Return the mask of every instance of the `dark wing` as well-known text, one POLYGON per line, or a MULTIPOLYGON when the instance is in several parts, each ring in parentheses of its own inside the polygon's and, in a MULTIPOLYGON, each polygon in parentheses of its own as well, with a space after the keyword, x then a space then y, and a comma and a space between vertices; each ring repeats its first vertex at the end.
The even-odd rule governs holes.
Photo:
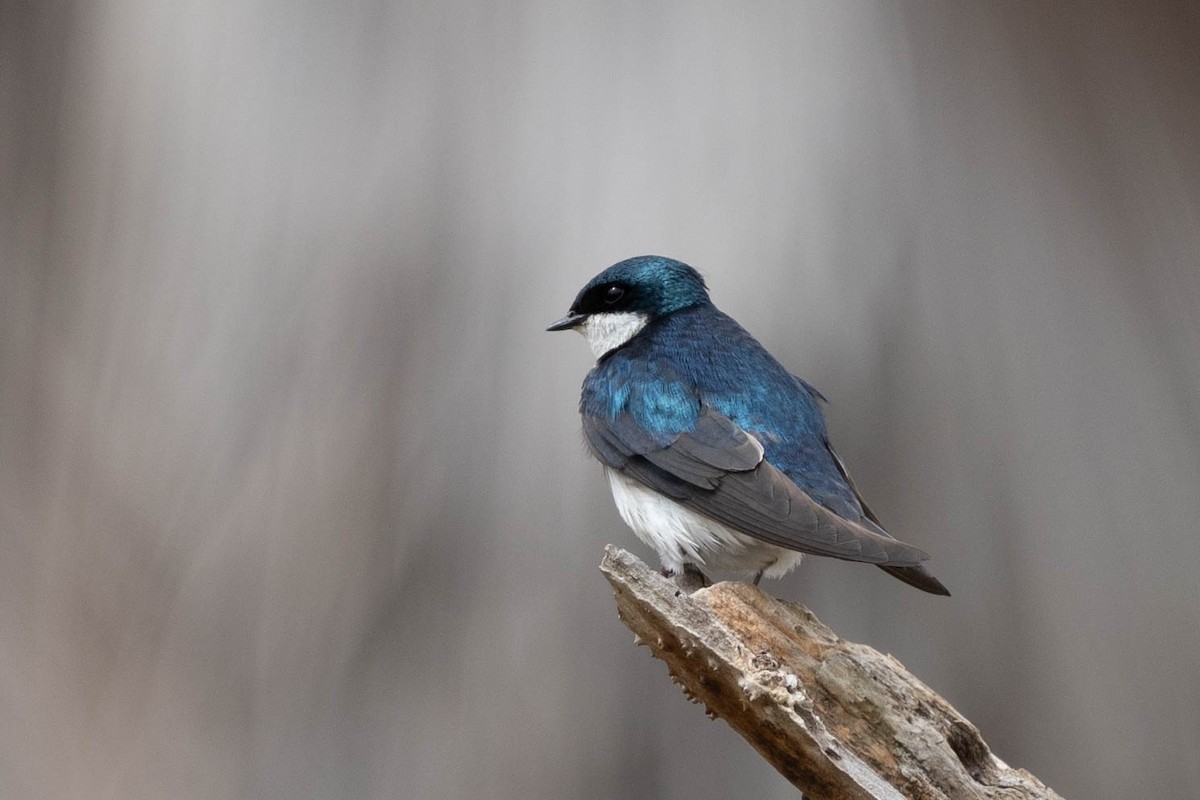
POLYGON ((877 528, 877 531, 885 535, 890 536, 883 527, 881 522, 867 504, 840 457, 833 448, 827 438, 824 442, 826 448, 833 460, 842 478, 853 494, 869 523, 873 523, 873 528, 877 528))
POLYGON ((764 459, 762 444, 727 417, 708 407, 701 407, 692 430, 669 436, 649 433, 627 410, 614 416, 584 414, 584 432, 590 448, 599 460, 687 507, 750 536, 787 549, 848 560, 910 567, 929 557, 925 553, 864 525, 841 517, 816 502, 794 482, 764 459))
MULTIPOLYGON (((929 593, 946 596, 950 595, 948 589, 922 565, 912 566, 894 566, 881 564, 880 568, 899 580, 929 593)), ((865 501, 841 459, 833 449, 827 439, 825 444, 847 486, 852 490, 868 522, 873 523, 873 529, 885 536, 890 536, 883 527, 881 522, 865 501)))

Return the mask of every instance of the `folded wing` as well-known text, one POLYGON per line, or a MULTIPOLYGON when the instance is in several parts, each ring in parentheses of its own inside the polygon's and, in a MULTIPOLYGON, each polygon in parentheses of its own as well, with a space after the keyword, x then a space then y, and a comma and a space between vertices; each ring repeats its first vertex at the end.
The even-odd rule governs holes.
POLYGON ((727 417, 709 407, 701 406, 691 430, 670 434, 648 432, 627 409, 614 416, 584 413, 584 433, 592 453, 603 463, 692 509, 749 536, 787 549, 854 561, 902 567, 914 566, 929 557, 924 551, 841 517, 815 501, 784 474, 765 460, 761 443, 727 417))

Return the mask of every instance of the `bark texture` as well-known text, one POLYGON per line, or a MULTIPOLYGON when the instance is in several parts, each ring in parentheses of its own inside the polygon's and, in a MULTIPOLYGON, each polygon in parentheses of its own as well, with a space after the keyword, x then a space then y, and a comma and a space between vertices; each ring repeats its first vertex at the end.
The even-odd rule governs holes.
POLYGON ((668 669, 690 698, 705 705, 710 716, 722 718, 807 797, 837 800, 970 799, 1048 800, 1060 797, 1030 773, 1010 767, 992 754, 976 727, 896 660, 869 647, 842 640, 804 607, 780 601, 745 583, 721 583, 700 589, 665 578, 629 553, 609 545, 601 569, 614 589, 620 618, 668 669))

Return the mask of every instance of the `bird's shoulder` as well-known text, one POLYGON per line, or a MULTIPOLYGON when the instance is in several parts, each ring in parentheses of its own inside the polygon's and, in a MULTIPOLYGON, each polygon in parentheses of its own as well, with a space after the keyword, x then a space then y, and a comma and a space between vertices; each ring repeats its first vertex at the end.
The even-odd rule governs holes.
POLYGON ((613 421, 623 417, 644 430, 662 444, 666 444, 681 432, 691 430, 694 426, 702 404, 700 393, 681 373, 676 364, 666 357, 633 353, 630 348, 622 348, 602 359, 588 374, 584 382, 580 403, 582 416, 613 421))
POLYGON ((816 401, 823 397, 808 384, 790 373, 739 323, 710 304, 678 312, 654 321, 625 345, 603 356, 584 380, 581 412, 611 415, 643 407, 666 423, 672 420, 685 427, 695 419, 701 405, 710 406, 742 426, 763 434, 770 440, 800 442, 807 439, 822 440, 825 435, 824 415, 816 401))

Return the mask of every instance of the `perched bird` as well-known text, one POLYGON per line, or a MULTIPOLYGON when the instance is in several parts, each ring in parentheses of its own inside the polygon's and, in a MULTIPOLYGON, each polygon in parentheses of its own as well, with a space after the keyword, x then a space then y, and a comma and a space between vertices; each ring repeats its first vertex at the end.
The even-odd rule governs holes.
POLYGON ((890 536, 867 506, 828 440, 820 392, 791 374, 733 319, 714 307, 702 276, 685 263, 658 256, 640 256, 613 265, 588 282, 577 295, 566 316, 548 326, 547 331, 576 330, 585 336, 598 361, 583 383, 580 407, 586 441, 592 454, 603 464, 620 516, 642 540, 657 551, 666 575, 704 566, 756 574, 754 580, 781 577, 797 566, 805 553, 874 564, 908 584, 936 595, 950 594, 921 564, 929 555, 890 536))

